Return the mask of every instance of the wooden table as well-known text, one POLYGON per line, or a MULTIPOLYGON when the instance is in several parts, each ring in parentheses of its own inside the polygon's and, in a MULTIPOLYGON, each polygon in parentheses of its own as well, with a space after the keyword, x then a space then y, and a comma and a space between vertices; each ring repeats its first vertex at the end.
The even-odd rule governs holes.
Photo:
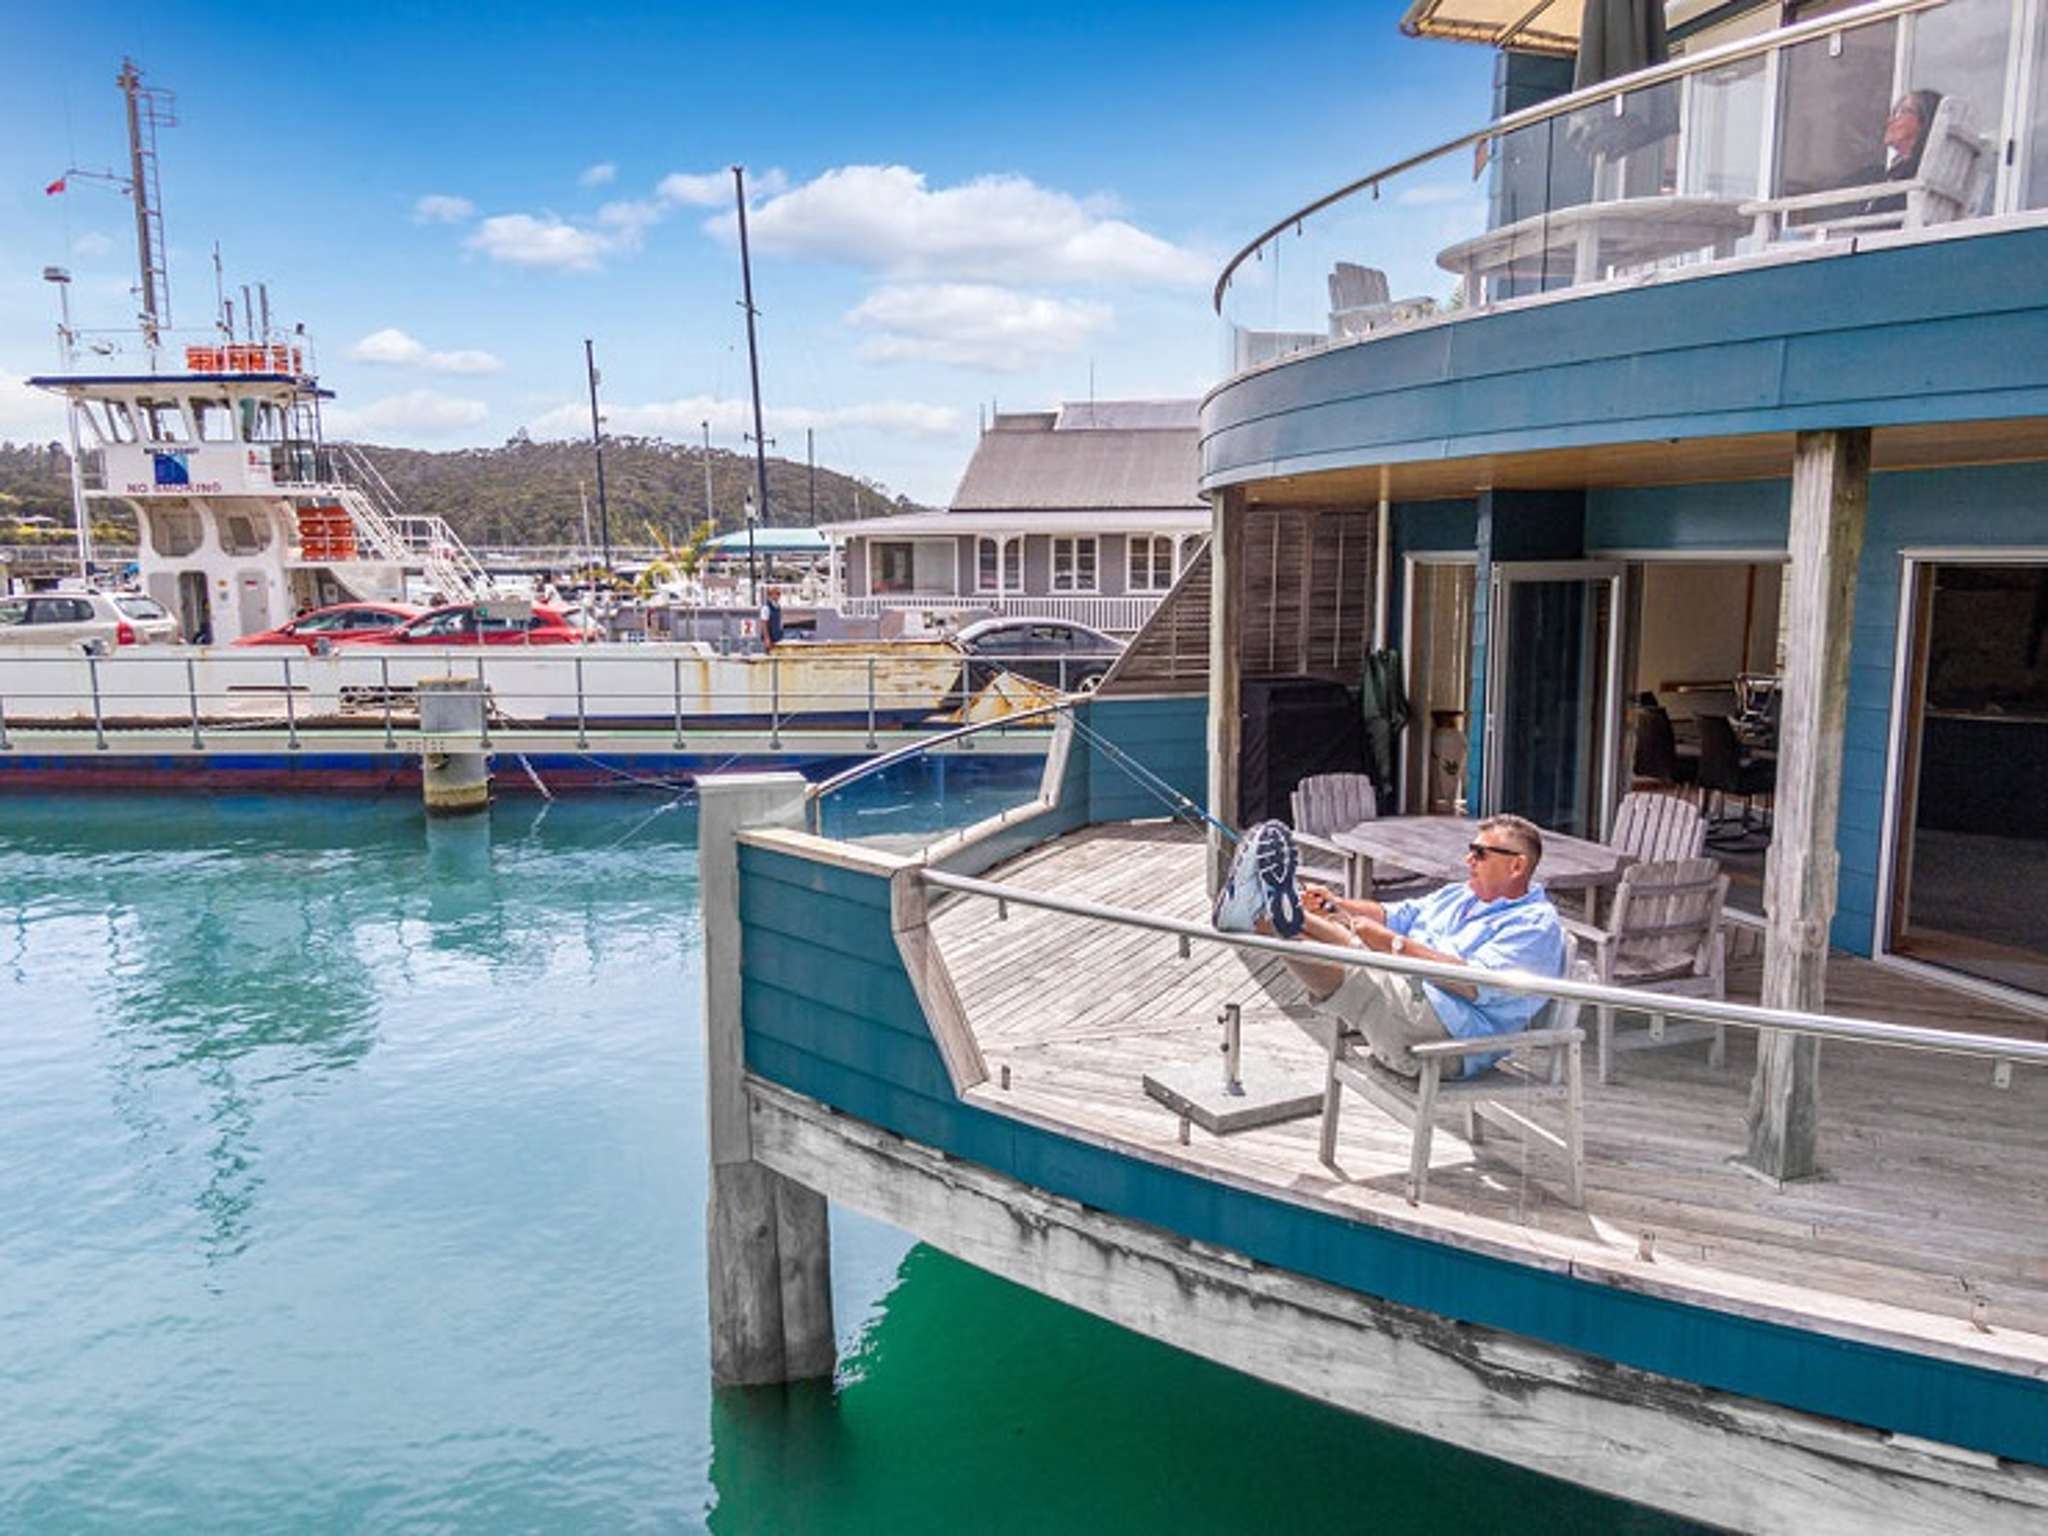
MULTIPOLYGON (((1478 820, 1453 816, 1406 816, 1377 819, 1333 835, 1330 840, 1345 851, 1351 862, 1351 890, 1364 894, 1371 891, 1372 866, 1376 860, 1431 878, 1460 882, 1466 877, 1466 848, 1476 839, 1478 820)), ((1553 891, 1589 891, 1618 884, 1633 856, 1599 843, 1547 831, 1543 835, 1543 854, 1535 879, 1553 891)))
POLYGON ((1715 197, 1667 195, 1629 198, 1571 205, 1519 220, 1447 247, 1435 258, 1440 267, 1462 277, 1465 304, 1475 307, 1481 302, 1480 281, 1490 275, 1542 281, 1570 258, 1573 287, 1600 280, 1612 266, 1636 266, 1710 247, 1716 256, 1728 256, 1753 222, 1737 201, 1715 197))

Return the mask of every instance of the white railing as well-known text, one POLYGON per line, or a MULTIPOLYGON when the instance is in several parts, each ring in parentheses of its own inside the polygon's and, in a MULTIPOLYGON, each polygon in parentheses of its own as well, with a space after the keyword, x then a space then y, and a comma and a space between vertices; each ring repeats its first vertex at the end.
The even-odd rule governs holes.
POLYGON ((840 610, 849 617, 877 617, 887 612, 913 612, 971 619, 984 616, 1058 619, 1081 623, 1109 633, 1132 633, 1141 628, 1167 594, 1163 592, 1112 596, 1082 595, 961 594, 952 596, 877 596, 841 598, 840 610))
POLYGON ((397 495, 368 456, 353 444, 345 443, 337 446, 349 474, 344 501, 364 540, 380 559, 403 565, 419 564, 429 584, 448 602, 472 602, 491 592, 491 577, 449 525, 441 518, 406 513, 397 495))

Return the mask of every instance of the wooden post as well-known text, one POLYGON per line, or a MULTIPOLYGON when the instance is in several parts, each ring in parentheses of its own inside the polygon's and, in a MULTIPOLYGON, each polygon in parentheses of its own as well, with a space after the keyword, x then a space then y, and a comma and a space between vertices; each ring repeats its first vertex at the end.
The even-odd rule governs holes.
POLYGON ((836 1359, 830 1292, 828 1213, 824 1197, 755 1161, 745 1084, 737 832, 748 826, 801 824, 805 782, 797 773, 710 776, 699 781, 699 880, 704 939, 705 1080, 707 1097, 709 1306, 712 1374, 717 1385, 760 1385, 831 1374, 836 1359))
MULTIPOLYGON (((1866 522, 1871 446, 1869 429, 1798 433, 1795 449, 1785 601, 1787 642, 1771 839, 1764 884, 1767 927, 1762 1003, 1782 1010, 1819 1011, 1824 1007, 1826 964, 1838 882, 1837 832, 1856 581, 1866 522)), ((1779 1183, 1818 1172, 1818 1039, 1761 1030, 1749 1105, 1746 1167, 1779 1183)))
MULTIPOLYGON (((1216 821, 1235 828, 1238 821, 1242 646, 1245 503, 1242 491, 1229 488, 1210 495, 1212 510, 1208 727, 1208 812, 1216 821)), ((1233 846, 1212 826, 1208 831, 1210 892, 1219 889, 1232 858, 1233 846)))

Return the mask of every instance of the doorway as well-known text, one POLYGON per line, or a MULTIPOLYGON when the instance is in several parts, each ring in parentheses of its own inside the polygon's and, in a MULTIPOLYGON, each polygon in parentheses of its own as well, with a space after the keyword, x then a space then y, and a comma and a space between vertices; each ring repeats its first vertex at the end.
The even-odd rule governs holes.
POLYGON ((1603 562, 1496 562, 1490 577, 1483 795, 1486 812, 1520 814, 1546 829, 1591 839, 1602 837, 1616 797, 1621 565, 1603 562))
POLYGON ((1903 599, 1888 897, 1884 905, 1886 952, 2001 986, 2048 997, 2048 907, 2027 897, 2048 850, 2048 726, 2048 552, 1986 557, 1961 554, 1908 559, 1903 599))
POLYGON ((207 576, 203 571, 186 570, 178 573, 176 609, 182 636, 188 643, 206 644, 212 641, 211 611, 207 576))
POLYGON ((1411 723, 1403 739, 1400 808, 1406 814, 1466 814, 1476 575, 1474 555, 1433 556, 1409 555, 1405 560, 1402 645, 1411 723))

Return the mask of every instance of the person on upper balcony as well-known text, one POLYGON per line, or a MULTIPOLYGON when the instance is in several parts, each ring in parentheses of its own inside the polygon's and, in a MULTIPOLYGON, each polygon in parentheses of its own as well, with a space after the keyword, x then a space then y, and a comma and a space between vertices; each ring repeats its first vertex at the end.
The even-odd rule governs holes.
MULTIPOLYGON (((1942 94, 1930 89, 1918 89, 1899 97, 1885 121, 1882 137, 1882 161, 1859 175, 1856 184, 1911 181, 1917 177, 1942 94)), ((1904 211, 1905 195, 1870 199, 1863 209, 1867 213, 1886 213, 1904 211)))

